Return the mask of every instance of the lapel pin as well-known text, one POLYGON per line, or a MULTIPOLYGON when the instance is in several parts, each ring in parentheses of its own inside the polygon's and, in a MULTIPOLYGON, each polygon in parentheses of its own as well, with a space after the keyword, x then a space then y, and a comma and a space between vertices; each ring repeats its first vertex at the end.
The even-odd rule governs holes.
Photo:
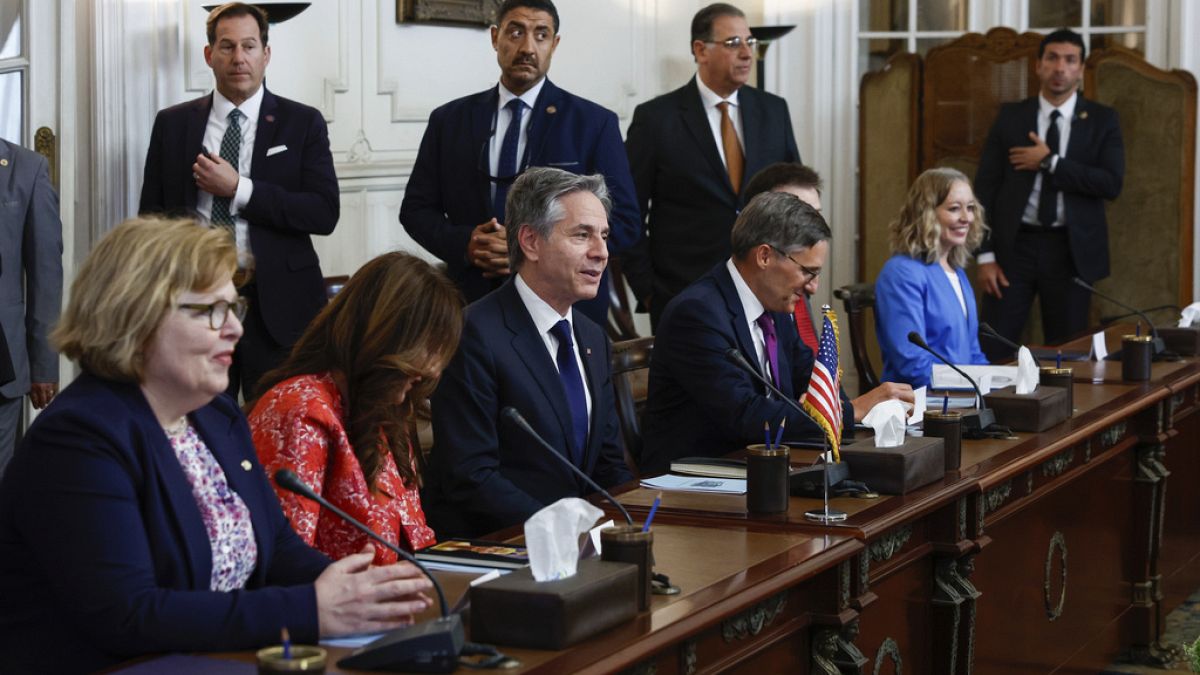
POLYGON ((592 352, 591 348, 589 347, 590 348, 585 348, 585 353, 587 356, 591 356, 592 352))
POLYGON ((8 159, 6 158, 0 158, 0 167, 7 166, 8 164, 8 159))
POLYGON ((1087 119, 1088 115, 1087 111, 1083 111, 1079 113, 1078 118, 1081 119, 1087 119))
POLYGON ((273 122, 276 120, 275 119, 274 115, 269 114, 264 117, 265 121, 269 122, 273 122))
POLYGON ((548 105, 546 109, 547 114, 552 114, 550 115, 556 114, 557 110, 556 106, 552 105, 548 105))
POLYGON ((250 471, 252 468, 252 463, 248 460, 243 460, 241 463, 241 467, 246 471, 250 471))

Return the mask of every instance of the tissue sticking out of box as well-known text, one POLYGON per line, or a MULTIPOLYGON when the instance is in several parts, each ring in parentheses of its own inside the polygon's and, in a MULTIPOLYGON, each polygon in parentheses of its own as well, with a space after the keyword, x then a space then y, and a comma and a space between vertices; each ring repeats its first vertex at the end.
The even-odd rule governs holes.
POLYGON ((537 511, 524 524, 525 542, 530 562, 531 573, 536 581, 549 581, 571 577, 576 573, 581 538, 603 514, 602 510, 580 498, 564 498, 537 511))

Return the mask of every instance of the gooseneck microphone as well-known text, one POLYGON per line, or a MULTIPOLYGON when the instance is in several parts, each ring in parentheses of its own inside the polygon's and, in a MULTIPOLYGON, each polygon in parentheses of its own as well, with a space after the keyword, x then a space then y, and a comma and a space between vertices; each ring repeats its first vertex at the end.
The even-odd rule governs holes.
POLYGON ((633 520, 628 512, 608 491, 603 488, 590 477, 557 451, 529 424, 517 409, 511 406, 507 406, 501 410, 501 416, 507 419, 520 428, 528 435, 535 440, 553 456, 561 462, 617 508, 630 526, 634 525, 633 520))
POLYGON ((770 379, 766 377, 756 368, 749 363, 737 347, 732 347, 723 352, 726 360, 738 367, 766 387, 776 396, 787 403, 791 407, 813 423, 816 427, 820 428, 820 424, 798 402, 778 388, 770 379))
POLYGON ((1144 312, 1120 301, 1115 298, 1100 291, 1090 284, 1078 277, 1073 277, 1072 282, 1095 295, 1112 303, 1138 316, 1147 325, 1153 340, 1153 352, 1155 355, 1160 354, 1165 350, 1165 344, 1163 340, 1159 335, 1157 329, 1144 312))
POLYGON ((339 666, 350 669, 390 670, 443 673, 453 672, 458 666, 458 658, 463 649, 465 639, 460 614, 449 614, 442 586, 426 567, 411 554, 396 546, 315 492, 291 470, 284 468, 275 472, 274 479, 278 486, 319 504, 415 566, 432 582, 439 601, 441 618, 396 629, 360 648, 338 662, 339 666))
POLYGON ((963 416, 963 425, 969 428, 976 427, 980 429, 985 429, 995 423, 995 413, 988 408, 978 385, 973 378, 929 346, 923 338, 915 331, 910 331, 907 337, 909 342, 926 351, 958 373, 968 381, 974 389, 978 399, 978 410, 973 414, 967 414, 963 416))
MULTIPOLYGON (((993 339, 1010 348, 1016 352, 1020 351, 1020 345, 1003 336, 986 322, 979 322, 979 329, 982 334, 993 339)), ((1034 360, 1040 367, 1040 360, 1031 351, 1034 360)))

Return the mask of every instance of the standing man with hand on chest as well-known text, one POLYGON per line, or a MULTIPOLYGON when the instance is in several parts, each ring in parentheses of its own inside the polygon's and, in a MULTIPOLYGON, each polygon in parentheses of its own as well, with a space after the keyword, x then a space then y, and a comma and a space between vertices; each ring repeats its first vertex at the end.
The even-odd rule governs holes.
POLYGON ((310 236, 331 234, 339 218, 339 192, 324 118, 316 109, 272 94, 262 82, 271 56, 266 12, 256 6, 229 2, 214 9, 208 16, 205 61, 212 68, 216 82, 214 93, 158 112, 148 150, 139 212, 201 216, 230 231, 238 244, 239 270, 250 279, 239 292, 251 302, 230 374, 230 393, 236 396, 239 386, 246 400, 252 399, 260 376, 280 363, 309 322, 325 303, 324 280, 310 236))
POLYGON ((656 325, 669 300, 730 255, 730 231, 745 200, 740 196, 748 179, 770 163, 800 161, 786 101, 761 89, 745 86, 754 66, 757 41, 751 34, 743 12, 730 4, 716 3, 697 11, 691 26, 691 51, 697 66, 697 75, 683 87, 637 106, 625 141, 647 239, 623 258, 624 269, 636 297, 649 304, 652 325, 656 325))
MULTIPOLYGON (((1063 28, 1046 36, 1038 49, 1037 75, 1041 84, 1039 96, 1003 106, 988 136, 975 179, 975 192, 991 226, 977 254, 978 278, 984 292, 981 318, 1010 340, 1019 343, 1034 297, 1039 297, 1046 344, 1058 344, 1085 330, 1089 323, 1090 293, 1072 282, 1073 276, 1092 283, 1109 276, 1109 253, 1104 201, 1114 199, 1120 194, 1124 172, 1124 149, 1116 111, 1078 94, 1084 68, 1085 48, 1081 35, 1063 28)), ((984 340, 984 352, 993 363, 1013 357, 1010 349, 996 341, 984 340)))
MULTIPOLYGON (((545 77, 560 39, 558 11, 550 0, 506 0, 497 11, 497 22, 490 31, 501 72, 498 86, 449 102, 432 112, 405 194, 398 219, 415 241, 445 262, 449 273, 471 303, 499 286, 511 275, 506 229, 505 198, 514 179, 529 167, 549 166, 579 174, 602 173, 612 198, 610 248, 615 253, 635 243, 639 229, 635 195, 616 114, 559 88, 545 77)), ((609 282, 606 274, 599 293, 579 306, 584 313, 602 326, 607 320, 609 282)))

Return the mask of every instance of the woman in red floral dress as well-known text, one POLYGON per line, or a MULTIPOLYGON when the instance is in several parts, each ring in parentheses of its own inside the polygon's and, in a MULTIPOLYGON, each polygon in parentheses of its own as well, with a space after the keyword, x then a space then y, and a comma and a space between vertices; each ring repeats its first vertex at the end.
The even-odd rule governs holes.
MULTIPOLYGON (((267 391, 254 403, 249 419, 254 445, 268 475, 287 467, 327 499, 402 548, 412 551, 434 543, 436 535, 426 524, 418 493, 421 458, 412 452, 407 431, 413 418, 428 419, 428 400, 440 374, 457 347, 462 325, 462 297, 451 281, 427 263, 409 254, 394 252, 379 256, 362 267, 314 320, 282 366, 264 376, 260 386, 267 391)), ((369 542, 366 536, 314 503, 276 487, 283 510, 299 535, 312 546, 337 560, 356 552, 369 542)), ((375 564, 396 562, 395 553, 377 546, 375 564)))

